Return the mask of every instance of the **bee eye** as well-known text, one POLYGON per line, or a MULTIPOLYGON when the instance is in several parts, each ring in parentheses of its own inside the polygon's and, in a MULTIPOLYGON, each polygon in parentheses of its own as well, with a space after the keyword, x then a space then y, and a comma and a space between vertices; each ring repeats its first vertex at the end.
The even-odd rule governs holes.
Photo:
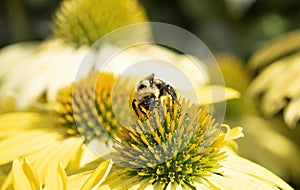
POLYGON ((145 86, 147 85, 142 84, 138 86, 138 90, 140 90, 147 87, 145 86))

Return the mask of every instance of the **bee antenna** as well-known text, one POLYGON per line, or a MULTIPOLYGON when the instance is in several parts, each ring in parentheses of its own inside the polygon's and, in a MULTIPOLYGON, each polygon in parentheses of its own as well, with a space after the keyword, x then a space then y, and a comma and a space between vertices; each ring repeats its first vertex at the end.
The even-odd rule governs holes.
POLYGON ((153 73, 145 78, 148 80, 149 80, 150 84, 151 87, 154 83, 154 73, 153 73))

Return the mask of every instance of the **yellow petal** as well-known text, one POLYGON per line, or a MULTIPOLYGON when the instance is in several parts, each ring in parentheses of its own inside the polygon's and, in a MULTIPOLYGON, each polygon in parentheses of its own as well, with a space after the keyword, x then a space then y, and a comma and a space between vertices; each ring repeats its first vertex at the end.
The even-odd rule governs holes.
POLYGON ((299 63, 300 59, 300 52, 287 57, 275 62, 269 66, 257 77, 255 79, 249 88, 250 95, 259 95, 262 93, 264 93, 262 101, 262 109, 265 114, 271 116, 278 112, 278 111, 286 106, 288 102, 286 98, 291 99, 299 97, 299 85, 300 79, 298 71, 299 71, 300 67, 299 63))
POLYGON ((9 113, 1 114, 0 117, 0 135, 4 130, 4 132, 8 130, 23 130, 37 128, 45 128, 52 127, 53 125, 53 115, 49 114, 42 113, 26 112, 15 112, 13 113, 9 113))
POLYGON ((232 176, 231 178, 237 179, 237 181, 243 181, 243 179, 245 179, 244 183, 250 183, 247 185, 254 187, 251 189, 256 189, 259 187, 264 187, 259 189, 279 189, 277 188, 288 190, 292 190, 292 188, 285 182, 274 174, 268 170, 259 165, 256 164, 248 160, 238 156, 233 152, 228 149, 225 149, 228 157, 225 160, 222 164, 223 165, 224 175, 232 176))
POLYGON ((292 138, 298 136, 294 133, 297 131, 288 130, 283 127, 283 122, 280 118, 269 120, 265 120, 261 117, 251 116, 247 116, 241 117, 235 122, 238 123, 244 128, 246 134, 244 138, 239 140, 239 153, 250 160, 254 160, 258 163, 268 168, 277 174, 282 177, 293 179, 297 182, 300 175, 300 164, 299 160, 300 156, 300 152, 299 147, 292 138), (282 135, 284 134, 288 136, 282 135))
POLYGON ((255 177, 248 175, 245 174, 241 172, 237 172, 233 170, 226 170, 226 173, 222 176, 218 175, 214 175, 211 177, 209 177, 210 182, 215 185, 218 189, 227 190, 227 189, 234 190, 241 190, 239 189, 248 190, 254 190, 252 189, 259 190, 274 190, 278 189, 274 186, 268 184, 263 181, 258 180, 260 179, 255 179, 255 177))
POLYGON ((3 184, 4 181, 7 176, 7 174, 3 171, 2 170, 0 167, 0 184, 3 184))
POLYGON ((82 139, 79 137, 73 137, 62 141, 60 141, 53 143, 38 153, 30 155, 27 157, 31 159, 30 160, 34 161, 34 165, 33 165, 37 172, 39 176, 42 183, 45 182, 46 174, 48 170, 49 166, 50 168, 49 163, 61 163, 63 168, 66 168, 70 161, 74 156, 78 149, 82 144, 82 139))
POLYGON ((243 128, 241 127, 237 127, 230 129, 229 125, 223 124, 222 127, 226 128, 225 138, 226 140, 226 146, 235 152, 239 151, 238 150, 238 145, 234 140, 239 138, 244 137, 244 135, 242 131, 243 131, 243 128))
POLYGON ((111 188, 107 185, 103 185, 105 186, 101 186, 97 189, 100 190, 110 190, 111 188))
POLYGON ((81 173, 79 174, 78 174, 70 176, 68 174, 68 179, 67 177, 68 182, 67 185, 68 189, 74 190, 72 189, 77 189, 83 185, 87 179, 88 179, 89 175, 85 173, 81 173))
POLYGON ((12 172, 10 171, 4 180, 2 184, 1 182, 2 187, 1 185, 1 190, 4 190, 13 189, 13 183, 12 185, 13 179, 12 172))
POLYGON ((295 127, 297 123, 300 118, 300 99, 298 98, 293 100, 292 100, 286 108, 285 107, 284 114, 284 119, 288 126, 292 127, 290 128, 295 128, 295 127))
POLYGON ((93 151, 95 150, 91 150, 90 147, 89 147, 85 145, 83 145, 82 148, 83 148, 83 152, 81 156, 81 159, 79 165, 82 166, 95 160, 99 158, 99 156, 93 151))
POLYGON ((61 163, 59 164, 54 164, 54 162, 53 161, 51 165, 48 169, 47 176, 46 174, 45 188, 43 189, 48 190, 56 190, 54 189, 61 190, 66 190, 67 188, 67 177, 64 169, 63 168, 61 163))
POLYGON ((12 171, 13 173, 13 181, 14 189, 17 190, 21 190, 28 189, 37 190, 41 189, 40 186, 40 184, 38 178, 36 174, 33 170, 31 166, 27 160, 23 158, 24 159, 20 159, 18 158, 13 161, 12 171))
POLYGON ((73 170, 68 173, 68 188, 71 189, 78 189, 78 187, 81 187, 87 180, 90 176, 93 171, 104 161, 100 159, 98 159, 96 160, 91 162, 85 165, 84 166, 73 170))
POLYGON ((249 88, 249 92, 252 96, 260 93, 271 87, 269 86, 274 84, 274 79, 278 78, 276 77, 280 75, 281 75, 282 71, 284 70, 286 66, 282 61, 279 61, 274 63, 265 70, 257 77, 255 79, 251 84, 249 88))
POLYGON ((199 94, 198 98, 198 102, 202 105, 206 105, 209 104, 222 102, 227 100, 239 98, 240 97, 240 93, 237 91, 231 88, 213 85, 209 86, 201 86, 197 89, 197 93, 199 94))
POLYGON ((271 41, 262 48, 252 56, 249 62, 250 66, 254 68, 260 67, 283 56, 300 48, 300 30, 296 30, 291 32, 290 32, 278 37, 271 41))
POLYGON ((229 129, 229 130, 226 135, 226 139, 228 140, 232 140, 237 139, 243 137, 244 137, 244 135, 242 131, 243 131, 243 128, 241 127, 234 127, 236 128, 229 129))
POLYGON ((282 109, 284 109, 284 119, 288 126, 292 128, 295 127, 300 116, 300 110, 298 105, 297 100, 300 95, 299 87, 300 81, 300 77, 299 73, 300 65, 299 63, 300 59, 300 52, 298 52, 283 58, 273 63, 261 72, 255 79, 252 83, 249 88, 249 93, 253 96, 257 96, 262 95, 262 102, 261 107, 264 114, 268 116, 272 116, 279 112, 282 109))
POLYGON ((80 145, 77 151, 74 155, 72 159, 70 161, 67 167, 67 170, 71 170, 77 168, 78 168, 82 165, 80 164, 82 159, 83 153, 83 147, 84 145, 81 146, 80 145))
POLYGON ((112 161, 103 161, 95 170, 87 180, 82 187, 81 190, 89 190, 93 188, 96 188, 101 185, 101 184, 105 179, 109 172, 112 166, 112 161))
POLYGON ((14 159, 20 156, 34 152, 42 149, 50 145, 51 145, 51 143, 55 142, 57 138, 61 137, 61 135, 57 133, 53 132, 50 132, 46 130, 35 130, 31 131, 21 132, 17 134, 0 142, 0 150, 1 154, 0 161, 0 165, 10 162, 14 159))

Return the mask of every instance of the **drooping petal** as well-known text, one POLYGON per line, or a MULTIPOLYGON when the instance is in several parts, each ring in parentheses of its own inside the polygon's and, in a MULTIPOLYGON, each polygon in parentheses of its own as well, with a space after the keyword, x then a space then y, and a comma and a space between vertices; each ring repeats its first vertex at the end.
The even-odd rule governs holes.
POLYGON ((278 37, 271 41, 267 44, 260 50, 253 55, 250 60, 249 63, 252 68, 256 68, 261 67, 271 62, 300 48, 300 30, 294 30, 294 31, 284 34, 278 37))
POLYGON ((288 190, 292 190, 292 188, 285 182, 274 174, 268 170, 257 164, 241 157, 237 156, 235 153, 228 149, 226 152, 228 157, 225 159, 223 163, 224 177, 228 176, 238 182, 247 183, 253 187, 253 188, 258 189, 256 188, 263 189, 279 189, 277 188, 288 190))
POLYGON ((296 102, 300 95, 300 79, 299 75, 300 63, 299 65, 300 57, 300 44, 298 39, 300 39, 300 30, 294 30, 278 37, 269 42, 251 57, 249 64, 252 69, 258 71, 259 73, 249 87, 249 93, 253 96, 261 97, 261 108, 263 113, 267 116, 273 116, 283 110, 283 116, 285 123, 291 128, 295 128, 300 118, 299 110, 296 102))
POLYGON ((269 169, 278 175, 285 179, 292 179, 297 181, 298 177, 300 174, 300 164, 299 160, 300 154, 299 147, 293 141, 290 137, 296 136, 295 131, 290 131, 282 127, 283 121, 279 118, 272 120, 266 120, 260 117, 256 116, 248 116, 239 117, 235 122, 241 124, 239 125, 244 126, 245 134, 245 138, 239 140, 239 154, 251 160, 254 160, 261 165, 269 169), (288 136, 283 135, 287 133, 288 136))
POLYGON ((68 173, 68 188, 73 189, 75 189, 79 187, 82 187, 83 185, 91 175, 94 170, 104 161, 102 160, 98 159, 85 165, 79 168, 72 170, 68 173))
POLYGON ((46 175, 45 187, 43 188, 46 190, 55 190, 53 189, 62 190, 66 190, 67 188, 67 176, 65 171, 61 163, 59 164, 54 164, 54 161, 48 169, 48 171, 46 175))
POLYGON ((300 98, 299 98, 292 100, 289 104, 284 111, 284 119, 287 124, 291 127, 293 128, 295 127, 297 123, 300 118, 300 98))
POLYGON ((78 150, 82 144, 82 139, 79 137, 71 137, 62 141, 55 142, 50 145, 39 152, 31 155, 28 155, 28 158, 34 163, 33 166, 35 169, 40 178, 41 182, 45 182, 46 176, 47 171, 49 167, 49 163, 61 163, 63 168, 67 168, 68 164, 78 150))
POLYGON ((82 187, 81 186, 81 190, 87 190, 95 188, 101 185, 102 182, 104 181, 110 170, 112 165, 112 161, 103 161, 95 170, 91 175, 86 181, 82 187))
POLYGON ((29 160, 23 159, 18 158, 13 161, 12 171, 13 173, 13 178, 14 184, 13 182, 14 188, 16 190, 20 190, 29 189, 36 190, 40 190, 41 188, 37 175, 32 168, 28 161, 29 160))
POLYGON ((0 161, 0 165, 10 162, 17 157, 37 151, 49 146, 53 143, 59 138, 61 137, 61 134, 60 134, 56 132, 44 130, 31 130, 33 131, 20 132, 0 142, 0 150, 1 154, 0 161))
POLYGON ((227 100, 239 98, 240 97, 240 93, 237 91, 231 88, 219 86, 211 85, 213 86, 202 86, 198 87, 197 91, 199 95, 198 100, 198 101, 201 105, 205 105, 209 104, 222 102, 227 100))

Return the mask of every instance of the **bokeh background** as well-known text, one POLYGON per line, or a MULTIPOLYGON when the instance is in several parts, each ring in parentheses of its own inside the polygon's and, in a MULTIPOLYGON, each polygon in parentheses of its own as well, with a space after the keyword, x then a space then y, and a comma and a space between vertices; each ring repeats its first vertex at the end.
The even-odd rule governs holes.
MULTIPOLYGON (((146 10, 149 21, 161 22, 173 24, 183 28, 198 36, 208 47, 215 54, 229 54, 234 55, 238 58, 237 62, 245 65, 251 56, 267 42, 281 34, 300 28, 300 0, 287 0, 283 1, 275 0, 174 0, 166 0, 162 1, 154 0, 139 0, 146 10)), ((60 0, 0 0, 0 48, 13 43, 21 41, 29 41, 42 40, 51 37, 51 22, 53 14, 60 4, 60 0)), ((243 99, 238 101, 234 101, 228 104, 229 110, 227 116, 227 121, 233 125, 243 125, 242 120, 235 120, 242 114, 252 114, 253 110, 259 110, 256 105, 251 105, 257 102, 247 101, 243 99)), ((275 129, 274 130, 292 140, 295 144, 300 145, 300 126, 293 130, 286 127, 280 116, 274 118, 262 120, 275 129)), ((240 91, 246 91, 248 85, 251 79, 255 77, 255 73, 251 73, 241 72, 242 77, 236 73, 230 73, 232 68, 227 68, 228 73, 223 75, 229 79, 226 83, 240 91), (239 80, 239 84, 233 83, 239 80)), ((266 162, 260 162, 261 159, 250 158, 277 173, 276 169, 268 167, 268 162, 272 157, 266 153, 266 162)), ((300 176, 299 180, 286 178, 289 183, 296 189, 300 189, 300 176)), ((247 140, 244 144, 241 140, 241 146, 248 146, 251 141, 247 140)), ((226 57, 219 57, 221 62, 227 59, 226 57)), ((255 126, 258 133, 260 133, 258 126, 255 126)), ((241 151, 246 157, 248 156, 246 152, 241 151)), ((293 160, 299 160, 300 163, 300 157, 293 160)), ((247 137, 247 127, 245 133, 247 137)), ((224 69, 226 73, 226 67, 224 69)))
MULTIPOLYGON (((179 0, 166 0, 162 1, 154 0, 140 0, 140 3, 144 6, 151 21, 165 22, 179 26, 195 34, 214 52, 229 52, 240 56, 241 58, 246 59, 260 46, 270 39, 280 34, 300 27, 300 0, 287 0, 283 1, 273 0, 179 0)), ((19 41, 32 40, 41 40, 51 35, 51 23, 52 15, 58 6, 60 2, 59 0, 1 0, 0 7, 0 47, 19 41)))

